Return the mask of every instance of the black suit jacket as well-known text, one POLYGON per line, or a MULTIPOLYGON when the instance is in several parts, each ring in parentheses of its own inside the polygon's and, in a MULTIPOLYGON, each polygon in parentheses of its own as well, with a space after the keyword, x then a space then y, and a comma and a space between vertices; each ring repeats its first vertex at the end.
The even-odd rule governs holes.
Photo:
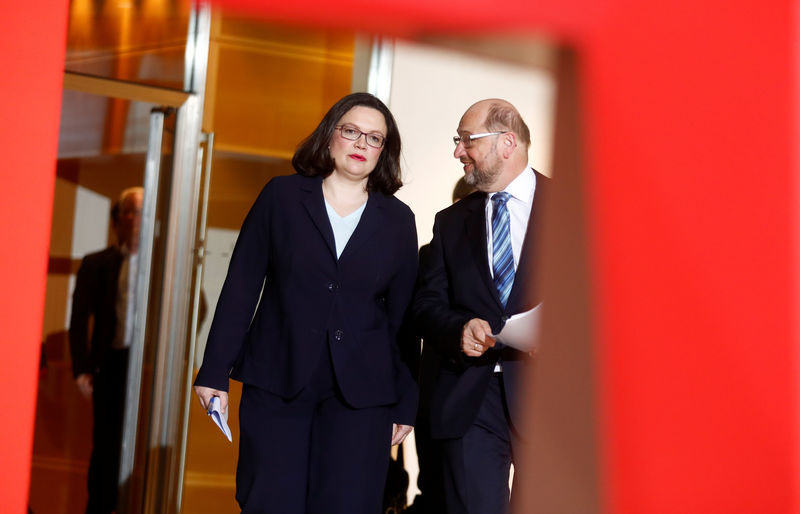
MULTIPOLYGON (((434 347, 435 345, 422 340, 422 335, 415 332, 418 344, 414 347, 419 350, 417 360, 413 361, 415 374, 418 381, 419 392, 418 427, 424 425, 426 428, 429 424, 430 401, 435 383, 438 375, 441 357, 434 347), (418 347, 421 342, 421 348, 418 347)), ((419 248, 419 262, 420 270, 423 270, 430 251, 430 243, 419 248)), ((421 273, 418 277, 417 287, 415 291, 419 291, 423 285, 421 273)), ((413 320, 408 324, 413 326, 413 320)), ((415 432, 419 435, 419 429, 415 432)))
POLYGON ((359 223, 337 261, 333 234, 324 203, 321 178, 294 175, 274 178, 265 186, 246 218, 237 241, 211 327, 203 361, 195 383, 227 392, 229 376, 288 399, 296 396, 309 381, 322 354, 329 347, 337 381, 346 402, 357 408, 396 404, 395 422, 413 425, 417 402, 416 386, 407 366, 402 361, 398 333, 413 292, 417 266, 417 243, 414 216, 407 206, 392 196, 371 192, 359 223))
POLYGON ((501 304, 497 291, 492 281, 488 262, 485 208, 486 193, 477 192, 436 214, 430 249, 422 263, 419 279, 420 286, 415 296, 412 313, 417 329, 426 343, 431 345, 442 359, 436 382, 432 386, 429 415, 432 435, 436 438, 461 437, 474 420, 486 391, 496 362, 502 358, 503 378, 510 416, 514 420, 518 414, 518 384, 520 377, 533 364, 527 354, 499 344, 478 358, 467 357, 460 349, 462 327, 472 318, 487 320, 494 333, 498 333, 509 316, 532 308, 542 300, 533 270, 538 251, 538 234, 542 225, 541 215, 550 180, 536 172, 536 186, 531 215, 512 290, 505 308, 501 304))
POLYGON ((85 256, 78 271, 73 297, 69 331, 69 340, 74 376, 86 373, 96 373, 101 366, 115 336, 117 319, 116 314, 116 301, 120 268, 124 257, 118 247, 114 246, 85 256), (89 326, 92 316, 94 320, 90 345, 89 326))

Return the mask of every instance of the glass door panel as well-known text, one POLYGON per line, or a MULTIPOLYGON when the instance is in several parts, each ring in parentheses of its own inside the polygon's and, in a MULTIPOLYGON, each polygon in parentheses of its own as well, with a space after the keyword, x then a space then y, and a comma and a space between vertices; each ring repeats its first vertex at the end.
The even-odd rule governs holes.
MULTIPOLYGON (((62 112, 43 336, 42 367, 39 386, 30 489, 30 505, 34 512, 70 513, 84 512, 87 500, 87 483, 93 444, 94 409, 91 393, 83 396, 74 378, 68 331, 70 324, 87 323, 86 339, 73 338, 72 344, 90 356, 86 371, 92 377, 96 401, 99 372, 106 361, 98 352, 101 344, 121 345, 92 336, 110 321, 100 317, 116 316, 118 309, 102 309, 102 303, 116 300, 114 293, 109 296, 107 286, 119 286, 119 275, 112 273, 101 278, 83 258, 91 254, 95 263, 105 255, 119 254, 115 225, 112 221, 112 210, 122 191, 132 187, 145 187, 139 248, 138 283, 128 301, 141 306, 134 311, 133 338, 128 337, 129 349, 121 352, 131 355, 140 351, 141 359, 128 359, 140 363, 124 383, 113 389, 121 404, 136 391, 142 393, 137 405, 147 405, 148 389, 152 382, 151 347, 153 323, 159 316, 145 315, 159 309, 159 271, 163 245, 160 227, 168 215, 163 205, 171 173, 172 131, 175 121, 174 110, 152 112, 155 104, 65 90, 62 101, 62 112), (95 278, 83 283, 86 294, 79 302, 91 307, 78 309, 73 317, 73 298, 79 267, 85 266, 83 276, 95 278), (148 151, 148 144, 156 139, 157 147, 148 151)), ((148 407, 132 409, 124 436, 113 438, 117 454, 122 455, 121 448, 135 449, 137 426, 147 426, 148 407)), ((131 479, 143 465, 129 456, 125 471, 116 478, 107 480, 106 492, 122 483, 122 498, 127 498, 131 479)), ((104 419, 117 419, 121 416, 102 409, 97 415, 104 419)), ((101 446, 107 448, 111 444, 106 440, 101 446)), ((112 391, 101 384, 99 390, 112 391)))
POLYGON ((165 87, 182 89, 184 85, 185 56, 192 6, 192 2, 185 0, 71 0, 70 5, 65 69, 69 71, 165 87))

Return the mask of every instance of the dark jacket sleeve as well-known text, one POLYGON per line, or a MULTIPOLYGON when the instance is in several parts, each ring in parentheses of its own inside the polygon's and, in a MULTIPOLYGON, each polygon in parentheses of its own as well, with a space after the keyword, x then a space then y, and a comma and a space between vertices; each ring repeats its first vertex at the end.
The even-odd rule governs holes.
MULTIPOLYGON (((422 362, 422 336, 419 332, 414 322, 412 310, 410 307, 406 312, 406 316, 402 326, 400 335, 402 356, 404 360, 408 365, 414 378, 420 383, 420 375, 422 362)), ((430 242, 419 248, 418 257, 418 270, 421 271, 430 249, 430 242)), ((414 297, 421 286, 420 273, 418 273, 415 285, 414 297)))
POLYGON ((89 324, 91 313, 91 293, 97 289, 97 271, 92 259, 88 257, 83 259, 77 274, 76 283, 72 298, 71 314, 69 328, 69 344, 72 362, 73 377, 83 374, 93 372, 90 355, 89 324))
POLYGON ((263 189, 245 219, 235 245, 224 284, 217 305, 206 346, 202 365, 195 380, 195 385, 210 387, 222 391, 227 391, 229 386, 229 376, 243 348, 265 279, 270 253, 270 236, 269 232, 272 189, 270 181, 263 189))
POLYGON ((449 288, 449 279, 444 252, 444 246, 442 238, 442 213, 438 213, 435 219, 433 230, 433 237, 426 255, 421 264, 418 280, 418 287, 411 309, 411 315, 417 331, 426 343, 432 345, 440 355, 463 362, 463 356, 460 345, 463 326, 476 315, 451 307, 449 288))
POLYGON ((397 343, 393 349, 395 366, 395 379, 399 400, 393 411, 393 422, 410 426, 415 423, 418 400, 418 388, 412 372, 414 352, 418 359, 419 348, 418 341, 409 326, 407 312, 413 294, 418 262, 416 228, 413 215, 409 212, 408 221, 401 225, 397 235, 402 243, 397 261, 399 265, 387 292, 387 305, 392 331, 397 334, 397 343), (416 340, 416 350, 413 348, 416 340))

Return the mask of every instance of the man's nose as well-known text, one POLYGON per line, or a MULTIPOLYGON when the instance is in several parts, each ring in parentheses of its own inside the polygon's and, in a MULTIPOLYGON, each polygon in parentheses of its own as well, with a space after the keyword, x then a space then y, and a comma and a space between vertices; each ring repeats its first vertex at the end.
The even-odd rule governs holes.
POLYGON ((459 142, 456 146, 455 150, 454 151, 454 157, 458 159, 462 156, 466 154, 464 147, 463 142, 459 142))

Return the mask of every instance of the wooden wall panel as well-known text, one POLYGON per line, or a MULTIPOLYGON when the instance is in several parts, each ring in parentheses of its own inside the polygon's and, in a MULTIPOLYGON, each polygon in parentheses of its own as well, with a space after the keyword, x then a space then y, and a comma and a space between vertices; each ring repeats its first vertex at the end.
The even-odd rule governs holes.
POLYGON ((67 39, 66 70, 175 88, 182 88, 185 53, 191 2, 184 0, 149 0, 133 2, 117 2, 106 0, 74 0, 70 2, 69 17, 69 29, 67 39))
POLYGON ((351 69, 338 63, 314 62, 285 55, 277 55, 238 48, 220 47, 220 52, 215 105, 215 127, 218 148, 238 152, 289 158, 299 142, 310 134, 329 107, 340 97, 339 91, 349 91, 351 69))
POLYGON ((184 486, 182 512, 188 514, 212 513, 221 514, 234 514, 240 511, 235 501, 235 472, 239 446, 238 411, 241 388, 241 383, 232 381, 229 393, 230 398, 228 423, 233 435, 233 443, 229 442, 207 415, 196 398, 192 398, 190 409, 189 422, 191 429, 186 455, 186 471, 184 477, 184 486))
POLYGON ((91 401, 80 395, 72 377, 71 363, 67 355, 49 351, 50 348, 66 348, 66 336, 62 333, 60 338, 56 337, 46 345, 48 358, 47 365, 40 373, 36 407, 36 418, 29 498, 30 506, 34 512, 57 514, 79 514, 85 510, 87 495, 86 483, 91 446, 92 414, 91 401))
POLYGON ((209 190, 208 219, 208 227, 239 230, 244 219, 252 204, 263 187, 274 176, 291 174, 294 172, 289 161, 281 159, 257 158, 233 154, 216 154, 213 162, 211 182, 209 190))
POLYGON ((72 255, 72 235, 74 220, 74 215, 76 207, 77 177, 76 172, 76 182, 65 180, 60 177, 56 179, 54 192, 53 207, 52 227, 50 235, 50 243, 49 252, 50 256, 68 257, 72 255))
POLYGON ((292 26, 276 24, 268 24, 252 19, 220 14, 218 18, 219 23, 215 35, 221 38, 241 38, 263 44, 267 41, 286 47, 295 47, 306 53, 312 53, 335 56, 341 54, 337 57, 346 59, 353 53, 353 33, 348 31, 337 31, 330 29, 318 29, 314 30, 292 26))
POLYGON ((310 134, 329 107, 342 96, 350 92, 353 59, 354 35, 346 33, 293 29, 218 16, 212 26, 209 71, 206 100, 205 131, 215 131, 217 149, 247 154, 289 158, 300 141, 310 134))

